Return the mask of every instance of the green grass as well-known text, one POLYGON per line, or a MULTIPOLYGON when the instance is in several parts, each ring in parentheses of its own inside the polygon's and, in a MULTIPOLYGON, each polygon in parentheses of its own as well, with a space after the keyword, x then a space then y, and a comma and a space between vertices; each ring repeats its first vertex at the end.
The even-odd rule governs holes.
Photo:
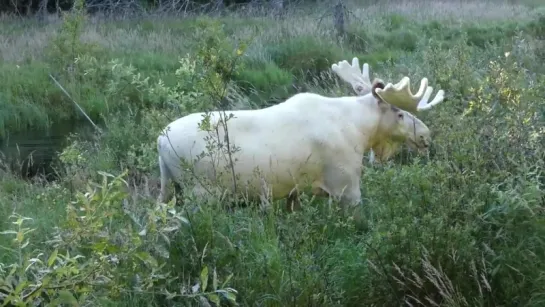
MULTIPOLYGON (((273 84, 282 87, 292 78, 312 79, 317 73, 328 69, 332 63, 342 59, 357 56, 380 71, 381 64, 393 65, 408 53, 420 53, 419 43, 426 45, 428 40, 442 43, 443 48, 448 49, 463 35, 467 35, 467 44, 487 50, 488 45, 499 46, 512 43, 512 38, 521 32, 540 39, 544 34, 544 20, 529 9, 514 9, 522 16, 516 21, 506 21, 495 16, 493 12, 510 9, 504 5, 500 5, 487 15, 482 16, 483 22, 459 22, 446 19, 433 19, 435 9, 442 15, 457 8, 433 7, 427 18, 411 19, 412 10, 410 6, 400 8, 400 12, 381 12, 377 15, 374 8, 354 10, 353 14, 358 18, 349 25, 346 40, 337 41, 325 21, 319 22, 312 15, 301 18, 277 22, 266 18, 241 18, 228 16, 219 19, 223 26, 224 34, 231 39, 250 39, 252 43, 246 61, 250 63, 275 63, 266 67, 265 75, 274 75, 280 78, 273 79, 247 76, 253 72, 246 73, 244 87, 248 89, 255 88, 271 93, 268 88, 273 84), (279 76, 276 66, 292 74, 279 76)), ((13 23, 7 19, 4 23, 2 54, 2 79, 12 81, 2 85, 4 117, 1 124, 0 134, 29 129, 46 127, 50 116, 79 117, 76 111, 67 108, 67 100, 48 78, 48 73, 61 74, 65 67, 49 59, 47 52, 54 44, 50 39, 60 27, 56 22, 38 28, 30 22, 24 22, 24 26, 35 30, 22 35, 14 30, 13 23), (28 77, 28 73, 36 76, 35 81, 28 77), (12 94, 22 98, 11 98, 12 94)), ((195 49, 200 37, 198 18, 179 19, 166 17, 147 20, 133 20, 88 24, 82 31, 81 40, 94 48, 81 50, 103 59, 120 58, 126 63, 131 63, 144 75, 172 81, 179 57, 195 49)), ((112 111, 105 105, 96 105, 96 101, 103 99, 101 92, 97 90, 77 99, 82 106, 91 108, 92 117, 96 120, 102 114, 112 111)), ((65 62, 81 53, 64 53, 65 62)), ((283 98, 292 93, 284 91, 283 98)))
MULTIPOLYGON (((55 290, 43 297, 53 301, 61 288, 69 290, 78 300, 106 306, 156 306, 197 304, 188 292, 179 292, 195 285, 205 268, 209 270, 208 291, 213 290, 213 270, 218 275, 218 288, 235 288, 240 306, 397 306, 402 304, 449 306, 542 306, 545 301, 545 242, 545 182, 544 79, 545 10, 534 3, 511 5, 503 1, 468 2, 464 5, 414 0, 393 6, 386 3, 364 6, 349 3, 350 19, 345 38, 337 38, 328 19, 320 20, 326 7, 295 8, 281 21, 269 16, 252 17, 236 11, 219 18, 149 17, 112 21, 88 17, 74 42, 57 32, 63 23, 54 19, 45 25, 3 18, 0 24, 1 83, 0 88, 0 134, 4 136, 48 127, 51 122, 83 120, 69 99, 47 77, 52 72, 88 114, 106 130, 94 138, 79 136, 71 137, 58 166, 62 177, 57 183, 25 181, 0 167, 0 232, 16 227, 9 218, 12 211, 32 219, 29 245, 19 254, 9 234, 0 236, 0 278, 8 274, 7 264, 26 266, 23 259, 43 254, 44 265, 35 264, 31 281, 46 280, 55 290), (415 81, 426 76, 435 89, 445 89, 448 99, 437 108, 418 116, 433 130, 434 140, 430 159, 419 159, 404 150, 389 164, 364 167, 362 185, 365 219, 362 226, 340 216, 336 204, 302 195, 302 212, 284 213, 282 199, 263 209, 258 203, 230 209, 219 198, 207 201, 184 196, 187 206, 175 212, 154 202, 159 184, 155 142, 160 129, 175 118, 210 106, 205 98, 195 99, 191 93, 211 93, 210 82, 220 82, 210 70, 226 75, 234 58, 238 60, 234 75, 228 76, 235 82, 224 102, 235 108, 265 106, 285 99, 300 89, 330 95, 352 95, 350 87, 328 72, 331 64, 355 56, 371 65, 371 75, 394 83, 406 74, 415 81), (61 255, 84 255, 76 265, 54 257, 56 268, 47 267, 47 260, 56 247, 61 255), (190 61, 204 56, 210 65, 193 69, 181 59, 187 56, 190 61), (98 171, 119 175, 126 169, 126 185, 112 178, 104 181, 98 171), (161 279, 161 272, 179 278, 174 281, 161 279), (114 255, 121 261, 114 265, 104 255, 114 255), (234 51, 240 49, 243 55, 238 59, 234 51), (164 290, 177 295, 168 299, 164 290), (83 195, 97 190, 92 198, 83 195), (24 32, 13 26, 20 22, 24 32)), ((14 274, 20 278, 25 275, 21 269, 14 274)))

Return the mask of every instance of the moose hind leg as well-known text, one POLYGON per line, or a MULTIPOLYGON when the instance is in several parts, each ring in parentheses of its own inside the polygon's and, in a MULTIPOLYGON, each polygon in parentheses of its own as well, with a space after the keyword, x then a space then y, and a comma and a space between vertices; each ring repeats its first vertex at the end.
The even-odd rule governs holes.
POLYGON ((160 189, 158 198, 158 202, 165 202, 165 201, 168 197, 169 191, 168 186, 170 181, 172 177, 167 167, 164 163, 161 157, 159 155, 158 162, 160 170, 160 189))
POLYGON ((184 194, 183 196, 183 191, 182 187, 178 181, 173 181, 174 187, 174 191, 176 199, 176 205, 181 205, 183 204, 183 200, 184 194))

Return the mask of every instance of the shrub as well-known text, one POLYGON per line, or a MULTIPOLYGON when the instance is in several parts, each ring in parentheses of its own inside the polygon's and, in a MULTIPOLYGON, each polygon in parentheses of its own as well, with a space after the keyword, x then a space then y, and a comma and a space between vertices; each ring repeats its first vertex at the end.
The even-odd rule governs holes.
POLYGON ((185 287, 193 291, 180 290, 179 284, 169 290, 172 280, 165 266, 164 244, 170 244, 168 236, 171 232, 187 225, 189 221, 173 209, 173 204, 160 204, 150 211, 144 225, 132 222, 129 216, 123 213, 122 200, 127 198, 127 183, 119 176, 101 173, 103 179, 101 184, 89 185, 85 194, 79 192, 74 203, 67 205, 67 215, 65 224, 58 228, 52 240, 47 243, 50 249, 44 253, 29 249, 30 235, 35 229, 24 227, 30 219, 16 214, 12 215, 14 228, 0 233, 13 237, 13 247, 6 250, 12 251, 15 260, 12 264, 0 267, 0 297, 4 303, 31 305, 39 303, 48 305, 69 304, 82 305, 99 301, 119 300, 129 293, 147 293, 151 290, 155 292, 154 296, 162 296, 171 299, 182 298, 187 300, 202 296, 217 304, 223 298, 228 301, 234 301, 236 297, 236 290, 229 288, 219 288, 219 279, 214 269, 211 284, 208 283, 210 273, 207 264, 203 265, 199 275, 199 282, 195 285, 185 287))
POLYGON ((526 28, 528 29, 529 33, 539 39, 544 39, 545 37, 545 14, 541 14, 534 20, 533 20, 527 24, 526 28))
POLYGON ((291 38, 276 45, 267 47, 272 59, 279 67, 287 70, 300 78, 308 79, 319 74, 323 71, 328 70, 332 64, 342 57, 342 51, 335 44, 323 42, 311 36, 300 36, 291 38))
MULTIPOLYGON (((390 168, 367 172, 365 176, 367 184, 376 188, 366 189, 370 215, 367 256, 370 263, 371 275, 366 279, 373 297, 390 298, 389 305, 405 300, 413 303, 428 301, 442 302, 451 301, 461 305, 487 305, 493 302, 511 304, 523 296, 528 298, 538 293, 531 283, 520 287, 513 282, 501 285, 497 282, 514 278, 517 273, 508 267, 513 265, 521 272, 536 266, 535 259, 504 258, 496 248, 512 240, 520 242, 519 248, 525 249, 529 253, 543 253, 544 246, 533 241, 545 231, 541 224, 542 217, 533 217, 527 226, 534 232, 521 242, 517 239, 521 232, 508 226, 521 218, 526 219, 540 210, 539 194, 525 196, 525 204, 506 201, 497 185, 481 181, 476 173, 464 172, 448 163, 438 162, 423 166, 417 164, 394 170, 390 168), (376 189, 380 186, 398 187, 394 190, 389 189, 376 189), (398 292, 397 296, 389 295, 393 291, 398 292), (526 293, 514 294, 523 289, 526 293), (450 176, 443 176, 446 171, 450 176)), ((526 271, 525 276, 531 279, 538 278, 539 273, 526 271)), ((533 178, 523 184, 531 190, 533 178)))
POLYGON ((516 31, 516 25, 507 23, 508 24, 504 24, 495 26, 469 26, 464 29, 465 32, 467 32, 468 44, 483 48, 487 47, 488 44, 497 44, 502 41, 515 35, 516 31))
MULTIPOLYGON (((29 183, 7 176, 0 177, 0 209, 13 219, 0 219, 4 232, 0 237, 0 297, 15 304, 15 297, 23 297, 27 304, 57 304, 77 301, 81 305, 221 305, 234 305, 233 298, 241 305, 320 306, 366 305, 371 306, 423 305, 446 306, 540 306, 543 299, 544 245, 545 153, 545 109, 542 103, 545 80, 540 74, 538 20, 528 25, 465 23, 460 27, 444 22, 415 23, 398 14, 374 21, 385 24, 383 29, 351 28, 348 43, 336 42, 309 32, 265 48, 273 61, 244 57, 245 45, 235 39, 246 19, 231 22, 226 32, 220 21, 205 17, 192 22, 189 30, 200 41, 188 43, 194 48, 177 62, 160 55, 132 53, 131 58, 115 57, 129 52, 117 50, 106 58, 84 51, 66 61, 76 69, 63 76, 87 112, 101 118, 105 132, 87 140, 81 136, 70 138, 61 156, 64 175, 55 183, 29 183), (356 56, 372 65, 372 74, 394 83, 401 74, 410 76, 414 87, 422 76, 428 77, 434 89, 445 89, 448 98, 439 107, 418 115, 432 130, 434 137, 430 158, 400 153, 393 162, 365 166, 362 180, 364 224, 341 217, 337 203, 301 194, 302 211, 285 214, 283 200, 271 202, 269 206, 253 203, 233 209, 225 198, 196 198, 188 189, 165 204, 156 203, 154 195, 158 185, 155 141, 161 128, 174 118, 196 111, 248 107, 281 95, 295 82, 327 95, 353 95, 350 88, 329 73, 331 63, 356 56), (518 26, 527 32, 510 37, 518 26), (37 218, 31 227, 24 215, 37 218)), ((19 100, 20 84, 45 87, 46 77, 23 72, 24 78, 9 79, 17 73, 14 65, 4 83, 7 95, 19 100)), ((49 106, 37 89, 25 87, 36 101, 37 113, 49 106)), ((149 32, 162 24, 146 24, 149 32)), ((181 32, 187 21, 175 25, 181 32)), ((263 27, 266 35, 278 35, 263 27)))

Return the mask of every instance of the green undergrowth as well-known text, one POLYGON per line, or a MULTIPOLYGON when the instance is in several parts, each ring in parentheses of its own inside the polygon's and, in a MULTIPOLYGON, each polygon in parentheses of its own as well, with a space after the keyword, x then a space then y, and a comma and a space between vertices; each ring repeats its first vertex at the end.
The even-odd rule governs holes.
MULTIPOLYGON (((253 33, 250 41, 258 39, 264 44, 248 46, 251 50, 243 60, 247 67, 238 78, 239 84, 246 93, 252 93, 257 104, 268 105, 267 100, 277 101, 287 98, 305 83, 316 81, 316 77, 338 61, 356 56, 363 62, 367 62, 376 70, 405 63, 407 57, 417 57, 422 51, 422 46, 431 41, 436 42, 444 49, 453 48, 462 38, 468 46, 485 51, 493 46, 510 46, 516 36, 521 40, 543 39, 545 32, 545 18, 538 16, 533 20, 478 23, 466 22, 459 24, 441 21, 416 22, 408 17, 393 14, 378 20, 377 25, 360 22, 351 23, 348 27, 346 36, 339 41, 329 34, 311 34, 285 35, 277 39, 268 34, 261 34, 273 22, 265 19, 254 19, 248 24, 239 18, 225 17, 217 19, 222 37, 235 42, 237 33, 244 31, 253 33)), ((2 78, 9 81, 1 85, 2 101, 2 116, 0 134, 46 127, 51 118, 66 117, 76 120, 82 118, 62 92, 48 77, 50 73, 56 76, 94 120, 118 107, 113 103, 99 103, 105 99, 101 83, 75 83, 67 73, 69 61, 78 56, 90 55, 104 62, 116 58, 124 63, 133 65, 142 75, 152 79, 160 78, 168 84, 173 84, 175 77, 173 73, 180 55, 194 53, 203 36, 208 18, 189 18, 182 20, 168 18, 164 20, 120 21, 100 25, 97 30, 104 35, 111 31, 130 30, 131 35, 163 37, 167 40, 179 39, 175 48, 167 52, 133 49, 112 49, 96 43, 80 44, 78 38, 87 25, 85 19, 68 16, 64 26, 59 28, 57 37, 46 46, 46 57, 26 63, 13 64, 4 62, 2 66, 2 78)))
MULTIPOLYGON (((45 57, 30 63, 2 63, 0 116, 3 132, 22 131, 64 119, 81 118, 73 104, 47 76, 52 72, 93 119, 99 119, 102 132, 90 137, 73 133, 61 151, 56 167, 60 176, 56 182, 24 181, 0 164, 0 297, 15 304, 18 297, 22 306, 38 305, 165 306, 301 306, 542 306, 545 301, 545 242, 545 130, 545 83, 542 47, 543 19, 482 23, 423 22, 409 16, 390 15, 368 23, 352 23, 345 38, 337 41, 329 32, 303 33, 281 27, 289 36, 248 33, 243 19, 204 17, 182 21, 140 21, 134 33, 148 35, 171 29, 188 35, 177 55, 166 40, 159 52, 142 48, 113 50, 105 44, 80 40, 87 21, 77 11, 63 23, 64 32, 48 45, 45 57), (189 113, 217 109, 257 108, 277 102, 303 89, 327 95, 352 95, 352 89, 328 71, 332 63, 355 56, 371 65, 371 75, 393 83, 407 74, 415 87, 424 76, 435 89, 445 89, 447 100, 430 111, 417 114, 434 133, 430 156, 425 158, 402 149, 388 164, 366 165, 362 177, 362 223, 341 215, 337 203, 301 194, 302 210, 287 214, 284 200, 236 205, 223 198, 200 199, 187 192, 162 204, 155 201, 159 184, 156 141, 161 129, 172 120, 189 113)), ((250 21, 260 32, 273 24, 270 19, 250 21)), ((101 26, 113 30, 133 24, 117 21, 101 26)))

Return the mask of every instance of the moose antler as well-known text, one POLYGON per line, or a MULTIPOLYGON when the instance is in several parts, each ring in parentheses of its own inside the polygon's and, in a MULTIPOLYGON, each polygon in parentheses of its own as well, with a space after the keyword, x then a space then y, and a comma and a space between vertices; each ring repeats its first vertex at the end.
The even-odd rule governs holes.
POLYGON ((412 94, 410 87, 410 81, 409 77, 403 77, 400 82, 394 85, 389 82, 383 89, 377 88, 375 91, 378 96, 386 102, 403 110, 413 113, 418 111, 427 110, 438 104, 444 100, 444 90, 439 90, 433 100, 428 103, 434 87, 428 86, 428 79, 424 77, 421 81, 419 90, 416 94, 412 94))
POLYGON ((351 85, 358 96, 362 96, 367 94, 371 91, 372 87, 371 81, 369 75, 369 65, 365 62, 360 72, 360 69, 358 57, 354 57, 351 65, 345 60, 341 61, 337 64, 333 64, 331 68, 340 78, 351 85))

